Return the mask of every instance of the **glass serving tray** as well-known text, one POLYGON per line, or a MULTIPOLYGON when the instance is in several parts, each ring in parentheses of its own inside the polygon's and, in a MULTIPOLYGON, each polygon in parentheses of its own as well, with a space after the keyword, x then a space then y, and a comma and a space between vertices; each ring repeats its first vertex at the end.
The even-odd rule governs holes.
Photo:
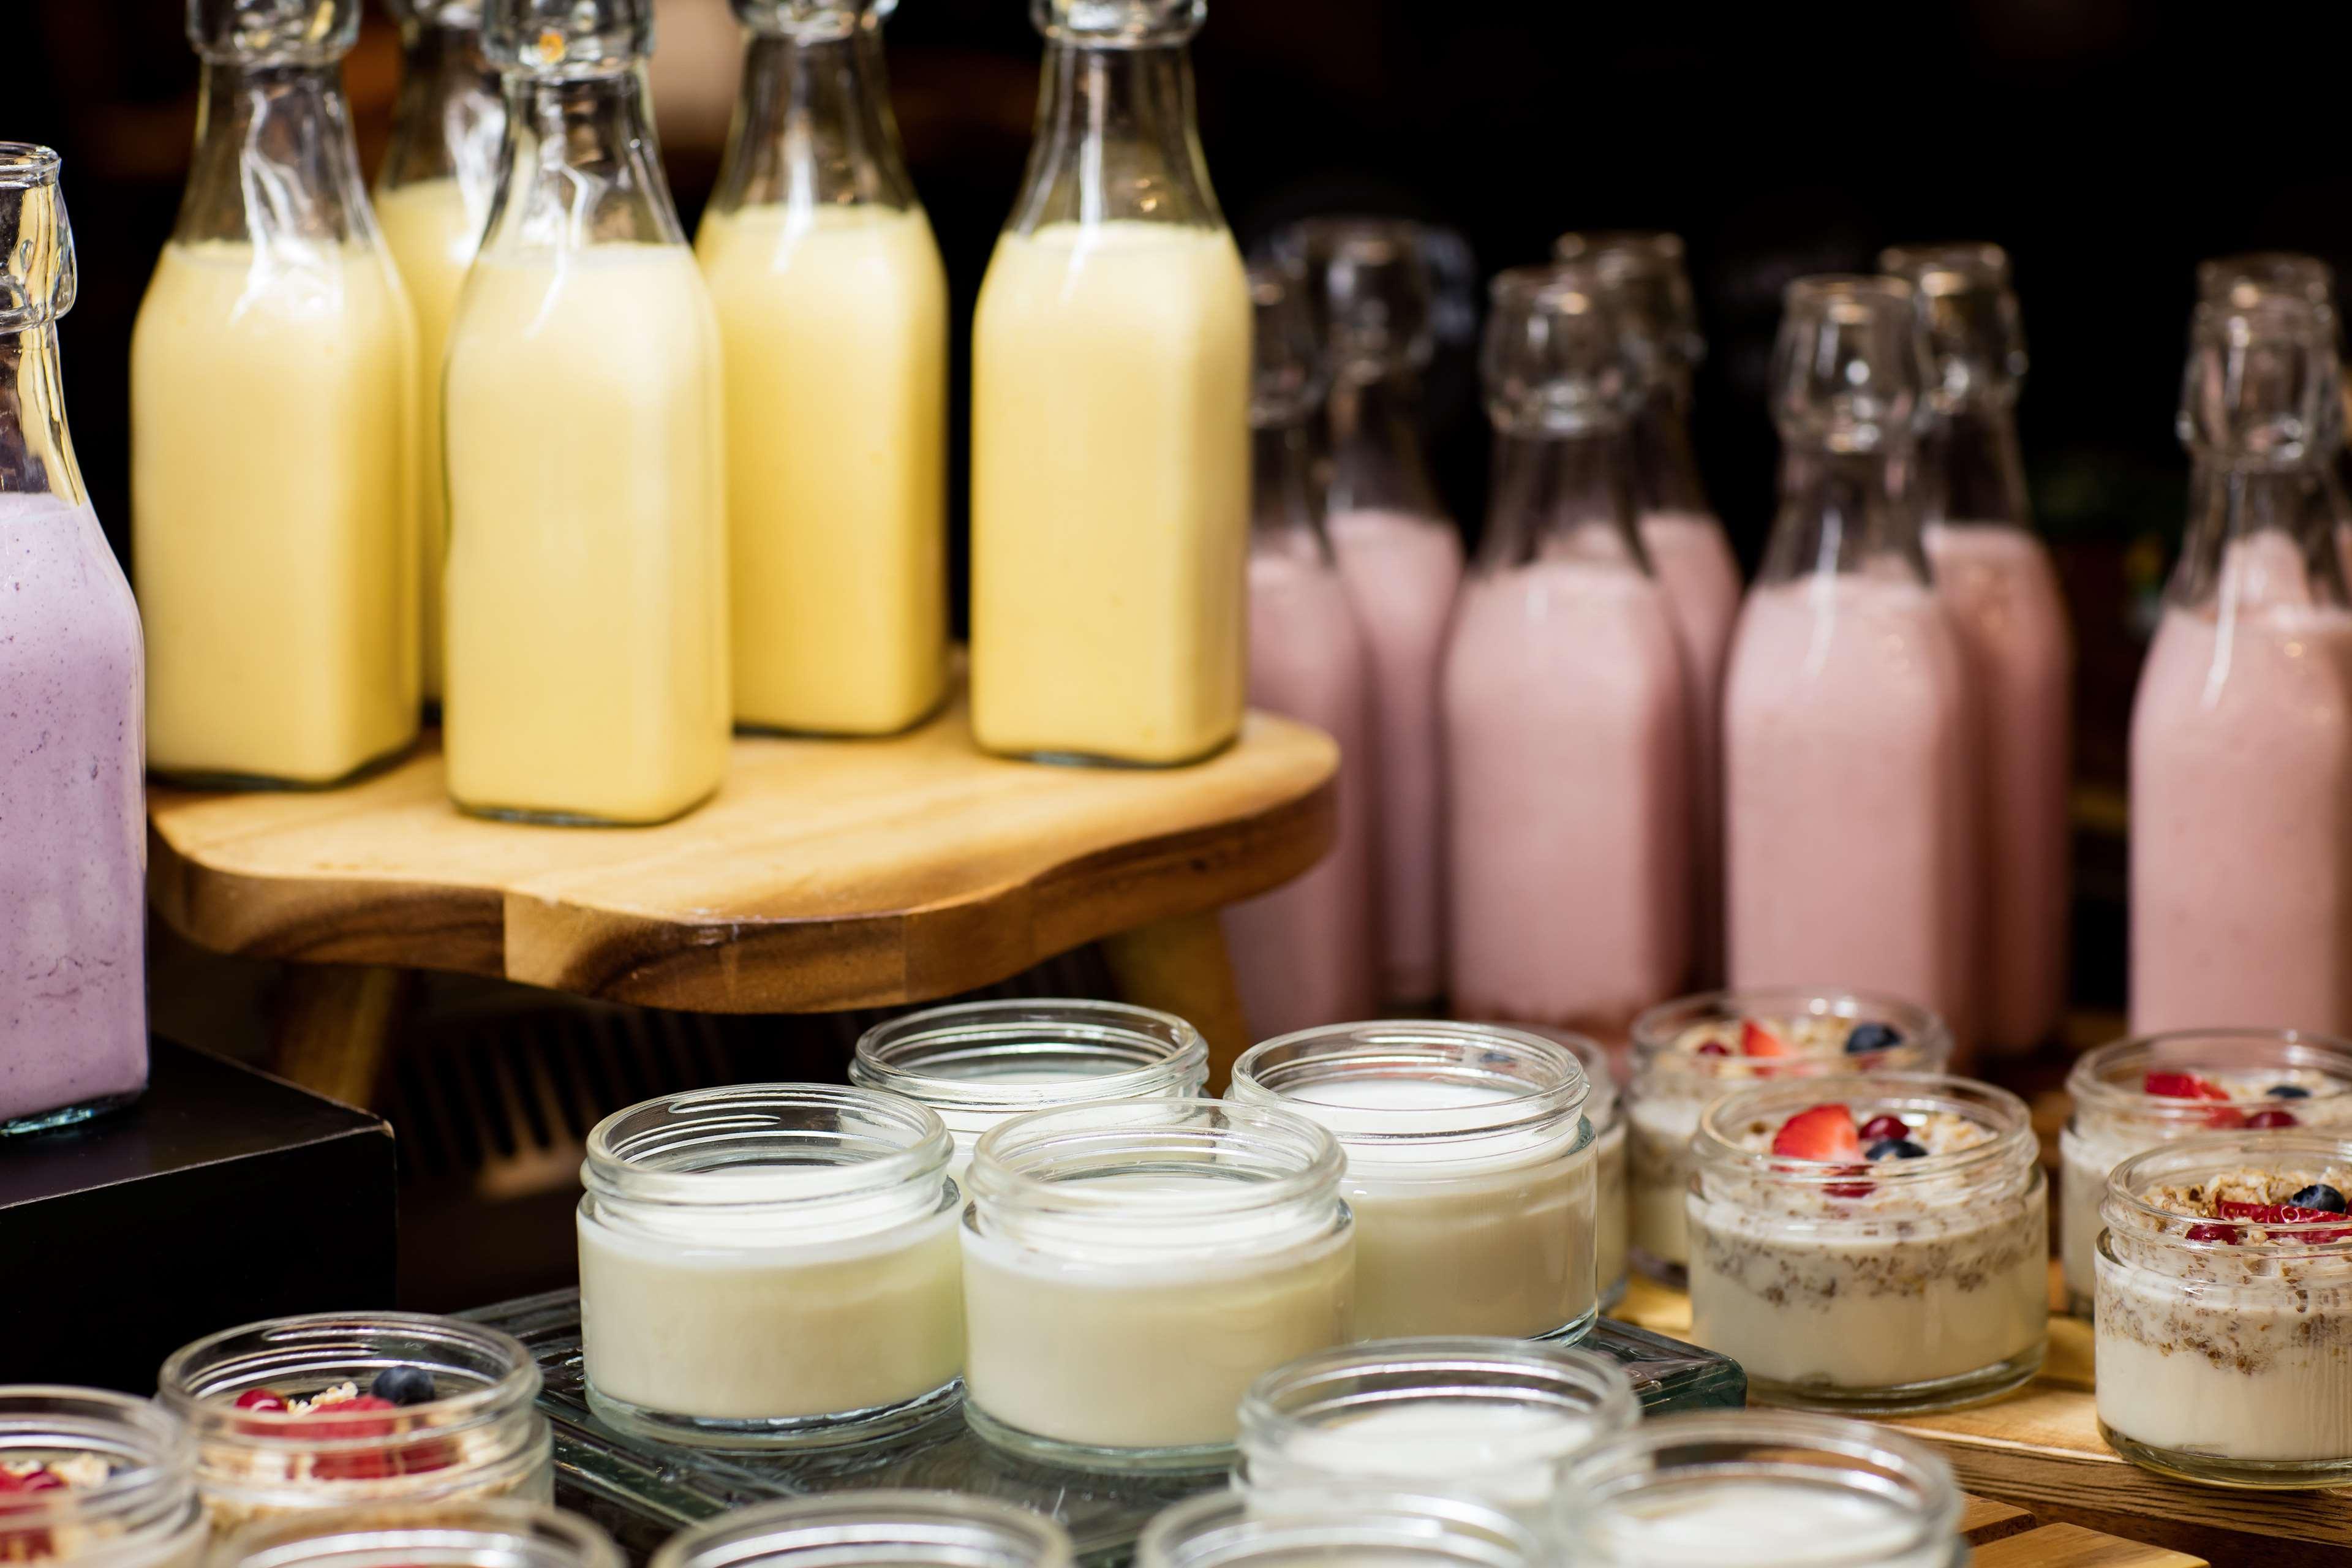
MULTIPOLYGON (((540 1404, 552 1428, 558 1500, 600 1521, 638 1562, 680 1527, 736 1507, 776 1497, 859 1488, 929 1488, 979 1493, 1036 1509, 1064 1522, 1088 1568, 1125 1562, 1144 1522, 1166 1505, 1225 1481, 1221 1472, 1115 1476, 1049 1466, 998 1449, 970 1430, 959 1400, 913 1428, 866 1442, 765 1455, 722 1454, 623 1436, 593 1416, 584 1402, 577 1290, 564 1290, 485 1307, 462 1315, 511 1332, 532 1349, 545 1382, 540 1404)), ((1632 1374, 1645 1412, 1741 1406, 1747 1394, 1745 1373, 1728 1358, 1604 1318, 1580 1343, 1616 1358, 1632 1374)))

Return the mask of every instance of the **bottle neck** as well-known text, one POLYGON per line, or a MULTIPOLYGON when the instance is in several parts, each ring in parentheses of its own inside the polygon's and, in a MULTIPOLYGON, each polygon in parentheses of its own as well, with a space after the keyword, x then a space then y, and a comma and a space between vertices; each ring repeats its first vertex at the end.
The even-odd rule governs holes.
POLYGON ((750 39, 731 131, 712 205, 719 211, 776 204, 802 211, 825 205, 866 205, 904 210, 917 205, 904 164, 890 101, 878 26, 869 18, 841 35, 818 38, 754 33, 750 39))
POLYGON ((2336 534, 2338 496, 2326 470, 2316 464, 2287 468, 2236 464, 2200 455, 2192 466, 2189 520, 2181 556, 2167 586, 2167 603, 2183 610, 2284 604, 2344 605, 2349 603, 2336 534))
POLYGON ((1636 414, 1632 429, 1634 468, 1633 488, 1639 512, 1712 516, 1712 511, 1698 468, 1686 419, 1687 383, 1677 380, 1654 386, 1636 414))
POLYGON ((334 243, 373 239, 375 234, 337 64, 248 64, 208 59, 202 68, 194 145, 190 174, 173 238, 182 245, 213 240, 250 241, 262 247, 280 240, 334 243))
POLYGON ((1604 429, 1573 435, 1496 432, 1491 500, 1477 564, 1482 571, 1503 570, 1541 559, 1579 559, 1628 564, 1647 574, 1651 566, 1635 528, 1626 430, 1604 429))
POLYGON ((1158 222, 1202 227, 1223 227, 1199 144, 1189 52, 1181 43, 1113 47, 1055 39, 1045 48, 1033 146, 1022 189, 1007 227, 1024 235, 1054 223, 1097 224, 1123 220, 1158 222))
POLYGON ((2012 410, 2005 402, 1978 401, 1966 405, 1938 420, 1922 443, 1920 514, 1924 523, 2002 523, 2030 528, 2031 518, 2012 410))
POLYGON ((55 322, 51 321, 0 334, 0 494, 53 495, 74 506, 86 504, 87 498, 67 424, 55 322))
POLYGON ((621 71, 566 76, 508 73, 506 159, 483 247, 484 254, 563 253, 607 243, 684 244, 685 238, 666 178, 650 115, 645 68, 641 63, 621 71))
POLYGON ((1332 558, 1322 527, 1312 472, 1314 453, 1310 431, 1304 420, 1290 423, 1257 425, 1253 428, 1253 479, 1252 550, 1276 552, 1328 562, 1332 558))
POLYGON ((1368 368, 1355 374, 1343 370, 1334 380, 1328 405, 1330 474, 1327 504, 1331 514, 1383 510, 1412 516, 1441 517, 1444 514, 1423 456, 1418 387, 1411 373, 1399 368, 1378 373, 1368 368))
POLYGON ((390 142, 377 182, 383 192, 440 179, 456 179, 471 212, 486 215, 499 176, 505 117, 502 84, 485 56, 479 29, 420 19, 404 30, 403 79, 390 142))
POLYGON ((1785 448, 1781 465, 1780 509, 1758 578, 1765 584, 1840 573, 1909 578, 1924 585, 1929 581, 1916 510, 1914 458, 1908 451, 1860 453, 1792 445, 1785 448))

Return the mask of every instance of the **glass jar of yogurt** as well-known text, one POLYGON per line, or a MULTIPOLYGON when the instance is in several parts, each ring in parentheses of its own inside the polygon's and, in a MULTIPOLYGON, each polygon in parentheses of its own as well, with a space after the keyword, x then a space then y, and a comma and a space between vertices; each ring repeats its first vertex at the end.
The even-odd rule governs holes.
POLYGON ((1203 1494, 1162 1510, 1145 1527, 1136 1550, 1135 1568, 1303 1568, 1309 1564, 1375 1565, 1379 1568, 1533 1568, 1552 1560, 1534 1531, 1512 1517, 1468 1498, 1344 1486, 1328 1490, 1265 1494, 1228 1490, 1203 1494))
POLYGON ((1882 1071, 1941 1071, 1949 1060, 1953 1042, 1945 1023, 1932 1012, 1907 1002, 1855 992, 1793 987, 1762 987, 1696 994, 1662 1004, 1640 1015, 1632 1025, 1632 1065, 1627 1085, 1632 1263, 1650 1277, 1678 1287, 1685 1283, 1688 1249, 1684 1207, 1692 1171, 1688 1147, 1703 1110, 1718 1096, 1768 1079, 1882 1071))
POLYGON ((1456 1337, 1375 1341, 1304 1357, 1259 1378, 1241 1402, 1237 1483, 1267 1496, 1348 1486, 1424 1487, 1472 1496, 1539 1525, 1565 1463, 1595 1443, 1633 1425, 1642 1414, 1630 1376, 1616 1361, 1591 1352, 1505 1338, 1456 1337))
POLYGON ((1968 1556, 1959 1534, 1963 1501, 1948 1466, 1920 1444, 1862 1422, 1781 1412, 1744 1411, 1686 1414, 1654 1418, 1588 1451, 1570 1468, 1557 1498, 1556 1519, 1569 1562, 1580 1568, 1951 1568, 1968 1556))
POLYGON ((1590 1089, 1582 1067, 1567 1048, 1533 1034, 1492 1025, 1405 1020, 1336 1026, 1295 1033, 1256 1045, 1236 1060, 1229 1097, 1234 1103, 1280 1105, 1330 1129, 1347 1157, 1344 1189, 1357 1228, 1357 1333, 1366 1338, 1461 1333, 1570 1339, 1585 1332, 1596 1314, 1596 1157, 1584 1110, 1590 1089))
POLYGON ((1042 1513, 988 1498, 952 1491, 873 1489, 788 1499, 733 1510, 677 1533, 655 1553, 649 1568, 1071 1568, 1075 1557, 1071 1539, 1060 1524, 1042 1513))
POLYGON ((950 1173, 961 1183, 979 1137, 1014 1114, 1109 1100, 1200 1096, 1208 1072, 1206 1042, 1195 1027, 1174 1015, 1108 1001, 1018 999, 961 1004, 911 1013, 869 1028, 858 1040, 848 1075, 854 1084, 898 1094, 929 1107, 943 1121, 955 1144, 950 1173))
POLYGON ((2047 1200, 2037 1141, 2024 1102, 1996 1088, 1945 1075, 1878 1073, 1764 1085, 1719 1099, 1704 1112, 1692 1142, 1696 1173, 1687 1199, 1693 1338, 1742 1363, 1753 1401, 1860 1414, 1900 1414, 1980 1402, 2022 1384, 2040 1368, 2047 1339, 2047 1200))
POLYGON ((610 1115, 589 1134, 578 1223, 583 1353, 590 1407, 617 1429, 669 1441, 744 1447, 828 1443, 909 1426, 953 1400, 963 1351, 956 1186, 948 1174, 951 1141, 937 1114, 899 1096, 838 1085, 763 1083, 702 1090, 649 1100, 610 1115))
POLYGON ((975 1153, 963 1228, 967 1420, 998 1446, 1089 1468, 1208 1468, 1229 1462, 1242 1394, 1264 1371, 1352 1337, 1356 1227, 1340 1191, 1342 1155, 1330 1132, 1282 1109, 1200 1100, 1128 1100, 1032 1113, 1005 1122, 982 1138, 975 1153))
POLYGON ((1538 1032, 1570 1049, 1583 1067, 1590 1088, 1584 1113, 1593 1131, 1595 1166, 1595 1262, 1600 1306, 1604 1312, 1621 1302, 1628 1288, 1630 1206, 1626 1100, 1618 1088, 1609 1050, 1586 1036, 1543 1028, 1538 1032))
POLYGON ((194 1440, 184 1422, 156 1404, 109 1391, 58 1385, 0 1385, 0 1563, 72 1560, 78 1568, 198 1568, 210 1538, 210 1526, 195 1495, 194 1440))
POLYGON ((330 1510, 254 1522, 226 1540, 212 1557, 212 1568, 625 1568, 621 1552, 601 1528, 581 1516, 550 1507, 509 1500, 478 1500, 418 1509, 330 1510))
POLYGON ((2293 1031, 2219 1028, 2189 1030, 2117 1040, 2087 1053, 2076 1062, 2066 1081, 2074 1112, 2059 1139, 2062 1255, 2070 1311, 2087 1318, 2092 1310, 2096 1245, 2109 1173, 2125 1159, 2157 1145, 2217 1131, 2298 1127, 2341 1128, 2352 1123, 2352 1040, 2293 1031))
POLYGON ((2101 1434, 2127 1460, 2191 1480, 2242 1487, 2303 1489, 2352 1483, 2352 1220, 2344 1211, 2352 1191, 2352 1138, 2315 1131, 2200 1134, 2134 1155, 2111 1172, 2095 1261, 2095 1398, 2101 1434))
POLYGON ((320 1509, 457 1501, 511 1496, 541 1503, 552 1499, 551 1446, 548 1426, 534 1404, 541 1387, 539 1371, 526 1346, 509 1334, 460 1320, 394 1311, 290 1316, 231 1329, 192 1342, 167 1358, 159 1373, 158 1401, 187 1424, 195 1440, 197 1489, 216 1530, 230 1531, 255 1519, 320 1509))

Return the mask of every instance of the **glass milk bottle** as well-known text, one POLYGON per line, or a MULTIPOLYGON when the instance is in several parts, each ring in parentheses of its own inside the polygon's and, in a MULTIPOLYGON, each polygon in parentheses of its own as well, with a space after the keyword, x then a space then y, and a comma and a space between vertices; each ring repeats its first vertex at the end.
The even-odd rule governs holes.
POLYGON ((1760 573, 1736 628, 1725 693, 1727 930, 1729 978, 1736 987, 1791 984, 1810 975, 1921 1004, 1948 1020, 1964 1062, 1975 1012, 1976 855, 1971 698, 1958 636, 1930 585, 1913 507, 1914 429, 1927 382, 1926 351, 1909 285, 1895 279, 1803 278, 1788 286, 1769 393, 1783 444, 1780 510, 1760 573))
POLYGON ((1423 455, 1418 376, 1434 351, 1431 322, 1433 286, 1419 226, 1395 219, 1309 219, 1277 237, 1276 250, 1305 270, 1327 341, 1332 376, 1326 425, 1328 446, 1328 531, 1368 641, 1375 674, 1374 737, 1379 749, 1379 855, 1383 994, 1391 1004, 1425 1005, 1445 990, 1439 689, 1446 637, 1463 570, 1461 541, 1431 481, 1423 455))
POLYGON ((1362 635, 1323 528, 1313 480, 1311 425, 1324 392, 1312 326, 1297 279, 1275 268, 1255 268, 1250 275, 1254 303, 1253 503, 1249 561, 1249 699, 1252 705, 1320 727, 1340 745, 1339 824, 1334 847, 1318 865, 1279 889, 1226 910, 1223 921, 1245 1016, 1258 1038, 1373 1015, 1379 1000, 1373 854, 1376 768, 1372 743, 1371 675, 1362 635))
POLYGON ((188 33, 203 62, 194 150, 184 203, 140 310, 131 346, 131 556, 148 644, 148 762, 158 773, 215 784, 324 786, 405 749, 417 732, 419 688, 413 321, 362 184, 338 63, 357 37, 360 0, 188 0, 188 33))
POLYGON ((0 748, 0 1133, 62 1123, 128 1100, 145 1087, 148 1069, 144 965, 145 899, 141 631, 138 609, 88 501, 67 425, 56 322, 73 304, 77 283, 73 245, 58 185, 60 158, 47 147, 0 142, 0 712, 14 741, 0 748))
POLYGON ((389 0, 404 42, 403 78, 392 135, 375 185, 375 210, 413 310, 418 332, 417 429, 422 690, 427 704, 437 704, 442 689, 442 571, 447 539, 442 430, 443 363, 458 294, 478 247, 499 178, 504 111, 499 79, 483 52, 481 0, 389 0))
POLYGON ((446 363, 446 410, 451 535, 446 571, 446 738, 449 792, 463 808, 488 815, 576 823, 654 823, 680 815, 716 791, 725 769, 730 724, 721 373, 715 315, 661 172, 644 68, 652 47, 652 0, 489 0, 487 47, 507 78, 507 161, 483 246, 461 298, 446 363))
POLYGON ((1244 703, 1251 305, 1241 259, 1212 195, 1194 126, 1188 41, 1204 18, 1204 0, 1032 0, 1032 18, 1047 38, 1035 136, 1023 190, 990 264, 974 321, 971 513, 971 707, 979 744, 997 753, 1144 764, 1180 764, 1214 752, 1236 734, 1244 703))
POLYGON ((2131 727, 2131 1027, 2138 1033, 2229 1024, 2339 1033, 2352 1026, 2352 972, 2342 960, 2352 944, 2352 616, 2329 527, 2326 474, 2339 395, 2334 317, 2296 293, 2263 289, 2197 308, 2179 425, 2194 459, 2191 520, 2138 685, 2131 727))
POLYGON ((1643 393, 1646 342, 1596 263, 1563 262, 1505 272, 1494 283, 1483 364, 1488 411, 1496 431, 1489 522, 1454 616, 1441 698, 1447 802, 1446 887, 1453 1008, 1461 1016, 1571 1027, 1621 1038, 1633 1015, 1683 987, 1691 957, 1691 791, 1693 717, 1674 613, 1634 526, 1627 451, 1628 423, 1643 393))
POLYGON ((1696 368, 1704 353, 1681 237, 1668 232, 1566 233, 1554 247, 1562 259, 1589 259, 1601 268, 1653 344, 1643 396, 1632 424, 1633 484, 1637 527, 1654 572, 1673 610, 1693 700, 1694 935, 1695 979, 1714 984, 1722 968, 1720 696, 1726 658, 1742 590, 1739 568, 1701 479, 1688 426, 1696 368))
POLYGON ((1977 1035, 1989 1051, 2024 1052, 2051 1037, 2063 1009, 2068 929, 2069 829, 2067 817, 2073 649, 2065 606, 2051 554, 2032 529, 2012 412, 2026 359, 2007 255, 1996 245, 1890 247, 1879 258, 1882 269, 1911 283, 1931 351, 1930 423, 1920 450, 1923 538, 1937 588, 1958 634, 1981 716, 1982 972, 1977 1035))
POLYGON ((734 716, 746 727, 868 736, 906 729, 937 707, 946 682, 945 521, 946 280, 935 241, 903 166, 884 72, 880 28, 896 0, 734 0, 750 37, 740 96, 719 184, 695 242, 721 328, 726 385, 734 716))

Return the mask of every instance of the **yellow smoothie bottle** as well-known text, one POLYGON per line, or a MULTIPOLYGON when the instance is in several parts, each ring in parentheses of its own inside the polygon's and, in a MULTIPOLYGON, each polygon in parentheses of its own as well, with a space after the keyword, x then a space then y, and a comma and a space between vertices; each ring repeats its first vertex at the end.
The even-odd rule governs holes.
POLYGON ((945 524, 946 287, 936 244, 904 170, 884 79, 879 24, 891 0, 734 0, 750 35, 741 94, 721 176, 696 242, 721 328, 726 372, 734 705, 738 723, 751 728, 852 735, 883 734, 907 728, 938 706, 946 680, 945 524))
POLYGON ((408 746, 418 725, 414 323, 360 178, 337 63, 356 37, 359 0, 190 0, 189 34, 204 61, 194 155, 181 213, 138 314, 131 352, 132 574, 146 627, 148 763, 158 773, 215 784, 315 786, 334 783, 408 746))
POLYGON ((402 32, 403 76, 392 135, 374 188, 375 209, 415 314, 418 342, 417 416, 422 686, 426 703, 437 703, 442 689, 442 573, 447 538, 441 409, 444 360, 457 297, 479 241, 499 174, 504 110, 499 81, 482 50, 480 0, 388 0, 402 32))
POLYGON ((652 0, 489 0, 485 41, 507 78, 508 157, 485 240, 459 300, 446 358, 444 414, 450 531, 446 571, 444 725, 449 792, 461 807, 488 815, 565 823, 645 824, 677 816, 713 794, 724 774, 730 728, 722 398, 718 336, 706 287, 683 235, 658 162, 643 69, 652 46, 652 0))
POLYGON ((1250 295, 1239 255, 1213 201, 1193 124, 1187 43, 1202 13, 1199 0, 1033 0, 1033 14, 1047 38, 1037 133, 1023 193, 989 268, 975 317, 971 501, 972 722, 981 745, 1008 754, 1147 764, 1181 763, 1219 750, 1238 730, 1244 686, 1244 568, 1249 508, 1250 295))

